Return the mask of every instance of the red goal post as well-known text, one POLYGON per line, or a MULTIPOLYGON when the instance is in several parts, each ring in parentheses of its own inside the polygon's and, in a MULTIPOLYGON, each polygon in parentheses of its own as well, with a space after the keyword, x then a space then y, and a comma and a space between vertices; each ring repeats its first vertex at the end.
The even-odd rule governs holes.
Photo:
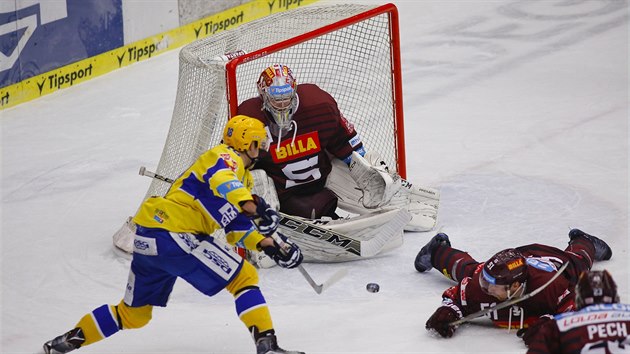
MULTIPOLYGON (((379 152, 391 168, 406 178, 400 44, 397 8, 392 4, 378 6, 351 4, 311 5, 271 15, 194 42, 181 49, 178 87, 175 105, 170 127, 156 173, 174 180, 193 163, 199 155, 220 142, 225 124, 234 113, 239 103, 257 95, 256 81, 263 70, 274 63, 280 63, 291 67, 298 83, 314 83, 332 95, 338 103, 340 110, 359 133, 367 151, 379 152)), ((165 194, 171 184, 154 178, 145 197, 165 194)))

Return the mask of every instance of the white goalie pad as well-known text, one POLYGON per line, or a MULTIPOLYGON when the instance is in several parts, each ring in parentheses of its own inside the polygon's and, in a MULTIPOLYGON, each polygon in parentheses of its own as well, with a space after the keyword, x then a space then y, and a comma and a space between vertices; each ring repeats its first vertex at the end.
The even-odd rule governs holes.
POLYGON ((264 170, 259 169, 255 169, 250 171, 252 175, 254 181, 254 185, 251 192, 261 197, 272 207, 278 210, 280 205, 277 192, 273 181, 266 173, 264 170))
POLYGON ((412 217, 411 221, 406 225, 405 230, 410 231, 425 232, 434 229, 437 221, 440 197, 439 191, 432 188, 418 186, 404 179, 402 181, 402 187, 396 195, 392 199, 388 206, 393 207, 405 208, 411 213, 412 217))
POLYGON ((118 231, 113 235, 113 243, 116 249, 120 250, 128 254, 133 254, 133 245, 136 228, 135 224, 132 220, 132 217, 128 217, 128 218, 118 231))
MULTIPOLYGON (((405 227, 405 231, 418 231, 423 232, 432 230, 436 225, 438 213, 440 197, 439 191, 435 189, 416 185, 408 181, 400 178, 400 187, 386 206, 396 208, 403 208, 410 212, 412 219, 405 227)), ((356 214, 364 214, 371 211, 364 207, 361 200, 363 194, 348 172, 348 169, 344 163, 337 159, 332 159, 333 168, 327 180, 326 186, 338 195, 339 199, 338 206, 343 209, 356 214)), ((376 153, 368 152, 364 158, 372 164, 379 166, 385 165, 376 153)))
POLYGON ((403 241, 403 229, 412 216, 404 209, 383 209, 347 219, 329 220, 315 220, 296 217, 283 214, 283 218, 278 230, 298 245, 302 251, 305 262, 317 262, 324 263, 352 261, 374 257, 394 249, 402 245, 403 241))
MULTIPOLYGON (((271 206, 277 210, 279 209, 279 201, 273 180, 268 176, 264 170, 260 169, 255 169, 250 171, 254 181, 254 186, 252 189, 252 194, 256 194, 261 197, 271 206)), ((260 252, 252 250, 246 250, 246 257, 249 262, 259 268, 270 268, 276 266, 275 262, 263 252, 260 252)))

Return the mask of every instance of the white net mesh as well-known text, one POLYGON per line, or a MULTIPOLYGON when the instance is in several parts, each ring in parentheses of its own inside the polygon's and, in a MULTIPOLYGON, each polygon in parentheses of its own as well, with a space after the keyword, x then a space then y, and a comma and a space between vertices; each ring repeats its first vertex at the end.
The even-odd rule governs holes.
MULTIPOLYGON (((237 91, 238 103, 257 95, 256 81, 262 70, 274 63, 281 63, 291 67, 298 83, 314 83, 330 93, 337 101, 342 112, 360 134, 367 149, 379 151, 391 168, 396 169, 397 155, 393 71, 392 56, 392 44, 389 13, 359 15, 356 23, 354 16, 376 8, 368 5, 345 4, 341 5, 309 6, 269 16, 190 44, 180 51, 180 72, 177 96, 170 129, 157 170, 158 174, 174 179, 196 160, 201 153, 220 142, 224 125, 231 113, 225 90, 237 91), (225 60, 220 57, 226 53, 241 51, 251 53, 275 45, 256 58, 239 64, 236 68, 236 82, 226 82, 225 60), (325 34, 319 31, 312 35, 301 35, 335 23, 340 25, 325 34), (280 42, 283 49, 275 50, 280 42), (347 24, 349 18, 355 23, 347 24)), ((154 179, 146 195, 164 195, 171 185, 154 179)))

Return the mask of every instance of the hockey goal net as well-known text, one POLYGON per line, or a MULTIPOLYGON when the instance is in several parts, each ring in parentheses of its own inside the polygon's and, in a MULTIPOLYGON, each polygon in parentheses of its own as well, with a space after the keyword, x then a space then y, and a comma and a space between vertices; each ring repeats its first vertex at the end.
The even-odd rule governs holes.
MULTIPOLYGON (((312 5, 268 16, 233 29, 192 43, 181 49, 178 88, 171 124, 156 173, 174 180, 196 160, 198 156, 221 141, 224 126, 240 102, 258 95, 256 85, 257 78, 265 68, 275 63, 280 63, 291 67, 298 83, 314 83, 331 94, 336 100, 345 117, 353 124, 362 138, 366 151, 378 151, 390 167, 405 177, 405 159, 402 102, 402 89, 397 8, 392 4, 378 6, 354 4, 312 5)), ((171 184, 154 178, 145 196, 165 195, 171 184)), ((120 231, 114 237, 114 243, 121 249, 121 240, 120 231)))

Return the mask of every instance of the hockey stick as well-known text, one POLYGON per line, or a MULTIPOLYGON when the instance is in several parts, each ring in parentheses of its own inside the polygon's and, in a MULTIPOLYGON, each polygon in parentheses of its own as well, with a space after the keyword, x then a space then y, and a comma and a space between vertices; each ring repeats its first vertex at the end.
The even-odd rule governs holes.
POLYGON ((538 294, 559 277, 569 265, 569 262, 565 262, 562 266, 556 273, 556 274, 540 287, 525 295, 521 297, 503 302, 492 307, 487 308, 483 310, 473 313, 462 318, 458 320, 454 321, 449 324, 451 326, 455 326, 469 321, 487 314, 491 312, 499 310, 513 305, 528 299, 538 294))
POLYGON ((317 294, 320 294, 326 289, 347 275, 348 271, 347 268, 340 269, 336 272, 327 280, 321 284, 317 284, 303 266, 299 264, 298 269, 317 294))
MULTIPOLYGON (((379 253, 391 238, 392 235, 384 232, 377 235, 367 240, 356 239, 348 235, 342 234, 333 230, 305 221, 298 217, 279 212, 281 218, 280 223, 285 228, 302 236, 307 236, 307 238, 314 238, 328 243, 333 246, 341 248, 346 252, 362 257, 372 257, 379 253)), ((142 166, 139 171, 140 175, 157 179, 172 184, 174 180, 151 171, 142 166)))
POLYGON ((156 179, 172 184, 174 180, 157 174, 153 172, 146 170, 145 166, 141 166, 139 171, 139 175, 146 176, 156 179))
MULTIPOLYGON (((321 294, 324 290, 332 285, 338 281, 345 276, 348 272, 346 268, 341 269, 336 272, 327 280, 321 284, 317 284, 311 276, 301 264, 296 267, 300 272, 317 294, 321 294)), ((290 246, 285 243, 279 236, 275 231, 271 236, 276 243, 280 246, 280 251, 286 255, 286 248, 290 246)))
MULTIPOLYGON (((327 280, 321 284, 317 284, 304 267, 301 264, 297 267, 300 272, 317 294, 321 294, 324 290, 332 285, 338 281, 342 278, 347 274, 347 269, 340 269, 335 273, 327 280)), ((140 175, 146 176, 161 180, 168 183, 172 184, 174 180, 157 174, 151 171, 146 170, 145 166, 141 166, 139 172, 140 175)), ((282 252, 285 252, 284 246, 286 245, 278 235, 275 233, 271 236, 281 248, 280 248, 282 252)))
POLYGON ((303 219, 299 217, 279 212, 281 218, 280 223, 285 229, 296 233, 301 236, 305 236, 323 241, 333 246, 338 247, 349 253, 362 257, 372 257, 379 253, 383 248, 392 238, 392 234, 385 232, 381 232, 368 239, 358 239, 331 229, 320 226, 326 223, 316 224, 303 219))

